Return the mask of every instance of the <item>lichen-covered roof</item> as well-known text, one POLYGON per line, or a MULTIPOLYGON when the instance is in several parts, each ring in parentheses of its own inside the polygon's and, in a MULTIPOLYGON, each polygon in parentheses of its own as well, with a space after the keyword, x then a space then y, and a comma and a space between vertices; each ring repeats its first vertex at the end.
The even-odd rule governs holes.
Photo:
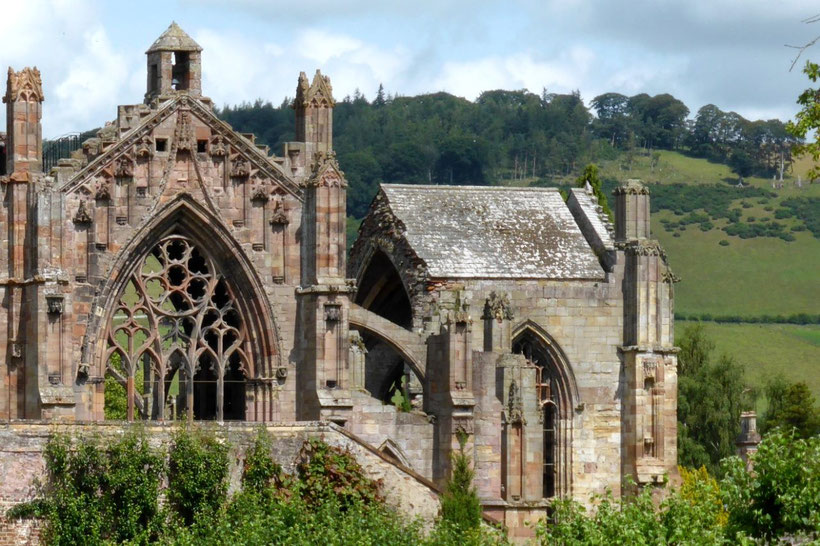
POLYGON ((156 51, 202 51, 202 48, 186 33, 173 21, 170 26, 162 33, 146 52, 149 53, 156 51))
POLYGON ((589 246, 556 188, 510 188, 459 186, 381 185, 392 213, 404 224, 406 239, 418 256, 425 261, 431 278, 524 278, 591 279, 604 278, 604 273, 597 257, 589 246))

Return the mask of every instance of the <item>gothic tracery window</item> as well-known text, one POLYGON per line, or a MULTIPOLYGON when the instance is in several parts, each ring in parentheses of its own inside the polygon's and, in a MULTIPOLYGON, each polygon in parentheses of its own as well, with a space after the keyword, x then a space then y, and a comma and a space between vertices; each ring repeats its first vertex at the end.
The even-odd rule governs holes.
POLYGON ((106 362, 106 373, 126 389, 127 418, 164 419, 183 414, 195 419, 243 419, 245 411, 245 378, 249 373, 248 336, 230 284, 207 253, 184 235, 170 235, 160 240, 147 255, 131 277, 120 296, 108 327, 106 362))
POLYGON ((562 377, 560 367, 549 347, 540 337, 529 330, 525 330, 513 341, 513 352, 524 355, 530 363, 536 366, 536 380, 537 398, 540 404, 543 439, 543 498, 550 498, 567 492, 568 486, 567 480, 568 438, 569 419, 567 418, 569 403, 566 385, 566 378, 562 377))

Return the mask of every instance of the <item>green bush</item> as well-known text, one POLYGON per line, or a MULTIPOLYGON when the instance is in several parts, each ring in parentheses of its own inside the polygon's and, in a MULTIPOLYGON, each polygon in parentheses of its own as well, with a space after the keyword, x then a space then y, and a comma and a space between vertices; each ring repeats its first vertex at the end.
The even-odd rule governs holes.
POLYGON ((719 242, 719 245, 722 246, 729 246, 729 241, 725 239, 721 239, 719 242))
POLYGON ((651 545, 674 544, 699 545, 725 545, 786 542, 800 544, 820 541, 820 435, 806 440, 778 431, 765 436, 752 458, 754 466, 751 472, 738 457, 729 457, 722 462, 724 477, 717 481, 703 468, 696 471, 681 468, 681 485, 666 491, 666 498, 656 507, 652 500, 653 487, 644 487, 638 494, 616 499, 611 492, 593 497, 590 502, 596 507, 591 511, 575 501, 559 499, 552 502, 552 517, 536 524, 536 536, 541 544, 594 545, 620 544, 651 545))
POLYGON ((228 446, 218 441, 213 434, 207 434, 199 430, 192 431, 185 426, 174 434, 169 456, 168 485, 168 501, 170 506, 186 525, 191 525, 197 517, 209 518, 215 515, 226 500, 228 484, 228 446))

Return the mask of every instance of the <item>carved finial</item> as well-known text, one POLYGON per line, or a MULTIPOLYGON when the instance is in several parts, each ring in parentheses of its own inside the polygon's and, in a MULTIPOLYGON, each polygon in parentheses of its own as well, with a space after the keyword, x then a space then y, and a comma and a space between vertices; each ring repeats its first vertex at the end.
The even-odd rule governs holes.
POLYGON ((44 97, 40 72, 36 67, 26 67, 17 73, 9 66, 7 84, 7 90, 6 95, 2 98, 4 103, 21 100, 24 101, 30 101, 43 102, 44 97))
POLYGON ((318 106, 331 107, 335 107, 335 101, 332 95, 332 88, 329 77, 325 76, 317 69, 312 82, 309 86, 308 79, 304 72, 300 73, 294 104, 294 107, 318 106))

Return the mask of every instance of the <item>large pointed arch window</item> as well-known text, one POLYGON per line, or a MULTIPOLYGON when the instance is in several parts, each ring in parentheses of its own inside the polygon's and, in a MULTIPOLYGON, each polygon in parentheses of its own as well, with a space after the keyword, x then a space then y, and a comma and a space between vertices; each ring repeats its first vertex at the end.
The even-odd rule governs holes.
MULTIPOLYGON (((124 391, 127 419, 161 419, 185 415, 190 419, 245 419, 245 380, 251 368, 248 334, 233 288, 206 250, 184 235, 174 234, 162 238, 148 253, 133 273, 119 296, 107 329, 106 374, 124 391)), ((111 399, 106 392, 106 406, 111 399)))
POLYGON ((550 340, 531 328, 526 328, 513 339, 513 353, 524 355, 530 363, 536 366, 536 382, 537 398, 540 404, 540 418, 542 423, 543 445, 542 469, 543 475, 543 498, 550 498, 569 494, 571 480, 570 465, 571 446, 573 395, 572 381, 567 368, 558 350, 550 340))

